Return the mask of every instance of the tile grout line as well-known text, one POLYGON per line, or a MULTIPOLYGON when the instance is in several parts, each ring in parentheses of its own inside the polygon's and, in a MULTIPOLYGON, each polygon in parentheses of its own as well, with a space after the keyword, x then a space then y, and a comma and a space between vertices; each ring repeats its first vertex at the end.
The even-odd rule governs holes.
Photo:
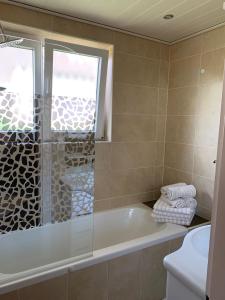
MULTIPOLYGON (((184 173, 190 175, 192 175, 192 172, 184 171, 186 170, 179 169, 166 165, 164 166, 168 169, 169 169, 184 173)), ((209 177, 197 174, 198 173, 194 173, 195 176, 205 179, 210 181, 215 182, 215 179, 213 179, 209 177)))
MULTIPOLYGON (((193 117, 195 118, 194 135, 194 143, 193 152, 192 156, 193 154, 192 168, 191 181, 193 185, 193 183, 195 174, 194 169, 195 171, 195 163, 196 157, 195 152, 196 154, 196 148, 195 146, 197 134, 196 121, 197 116, 193 117)), ((199 71, 197 83, 197 91, 199 91, 199 85, 201 81, 201 74, 202 62, 202 58, 203 42, 203 38, 202 36, 202 41, 200 55, 199 67, 199 71)))
POLYGON ((153 193, 157 190, 154 189, 152 190, 150 190, 146 192, 140 192, 132 194, 125 194, 111 197, 103 198, 95 200, 95 202, 98 202, 106 200, 112 200, 116 198, 121 198, 133 196, 147 195, 151 193, 153 193))
POLYGON ((180 58, 175 59, 171 59, 171 64, 184 60, 186 60, 190 59, 194 57, 200 56, 201 54, 201 50, 200 52, 189 56, 185 56, 180 58))
MULTIPOLYGON (((131 85, 137 87, 144 87, 150 89, 155 89, 159 88, 160 89, 168 89, 164 87, 155 86, 144 84, 140 84, 127 82, 123 82, 116 80, 114 80, 114 84, 119 85, 131 85)), ((167 62, 168 64, 168 61, 167 62)))
POLYGON ((169 50, 169 60, 168 77, 168 82, 167 91, 167 95, 166 112, 165 127, 164 138, 164 142, 163 159, 163 164, 162 181, 162 185, 164 184, 165 170, 165 164, 166 148, 166 142, 167 128, 168 112, 169 96, 170 77, 171 67, 171 47, 169 50))
POLYGON ((119 53, 120 54, 124 54, 135 57, 140 58, 146 59, 153 62, 158 62, 160 61, 167 62, 167 60, 163 59, 159 56, 160 57, 150 57, 142 55, 135 54, 130 52, 128 52, 121 50, 116 49, 115 43, 113 46, 115 47, 115 52, 119 53))
POLYGON ((192 143, 187 143, 175 141, 167 141, 168 144, 172 144, 181 145, 188 146, 192 147, 190 146, 197 148, 205 148, 212 149, 217 147, 217 145, 203 145, 192 143))
MULTIPOLYGON (((211 54, 213 52, 225 49, 225 44, 224 46, 216 48, 211 50, 203 51, 203 49, 200 49, 202 50, 198 53, 192 55, 184 56, 180 58, 170 60, 172 61, 170 62, 175 62, 191 58, 199 55, 203 56, 204 55, 211 54)), ((203 48, 203 46, 200 47, 203 48)))

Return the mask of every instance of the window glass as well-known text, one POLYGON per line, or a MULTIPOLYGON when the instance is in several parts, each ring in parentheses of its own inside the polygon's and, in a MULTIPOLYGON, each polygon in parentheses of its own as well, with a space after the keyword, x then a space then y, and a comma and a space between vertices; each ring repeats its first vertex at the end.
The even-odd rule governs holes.
POLYGON ((33 130, 33 109, 34 81, 33 54, 33 50, 19 47, 6 47, 4 48, 0 48, 0 64, 1 68, 0 77, 0 87, 6 89, 0 92, 0 131, 33 130))
POLYGON ((52 130, 61 131, 94 131, 94 124, 98 91, 99 63, 100 58, 82 54, 53 50, 53 67, 52 90, 52 101, 51 124, 52 130))

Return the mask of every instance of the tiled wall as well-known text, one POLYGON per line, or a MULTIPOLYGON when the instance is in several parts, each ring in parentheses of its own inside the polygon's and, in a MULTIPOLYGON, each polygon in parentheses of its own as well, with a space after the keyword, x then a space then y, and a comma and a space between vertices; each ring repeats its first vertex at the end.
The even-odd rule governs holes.
POLYGON ((177 181, 184 181, 195 184, 197 191, 197 196, 199 208, 199 213, 204 216, 209 217, 210 215, 213 196, 215 169, 213 162, 216 159, 222 90, 223 71, 225 55, 225 26, 221 28, 211 31, 171 46, 170 53, 170 65, 167 118, 164 183, 171 183, 177 181))
POLYGON ((54 32, 103 42, 115 45, 113 95, 112 138, 112 143, 100 143, 96 145, 95 209, 98 210, 153 199, 159 187, 162 183, 163 169, 164 145, 166 113, 169 60, 169 48, 162 44, 124 34, 58 17, 0 3, 0 19, 10 22, 54 32))
POLYGON ((163 265, 163 258, 171 252, 173 252, 181 246, 182 238, 168 241, 136 252, 113 259, 87 268, 72 272, 66 275, 23 288, 19 290, 0 296, 0 300, 76 300, 80 299, 85 300, 161 300, 165 297, 166 279, 166 271, 163 265))
POLYGON ((113 94, 112 139, 112 143, 96 143, 96 194, 95 205, 96 209, 110 208, 135 202, 140 202, 153 199, 157 190, 162 183, 166 111, 167 99, 168 71, 168 61, 169 57, 168 46, 119 33, 114 33, 113 43, 115 47, 113 94))
POLYGON ((171 183, 177 181, 186 181, 196 185, 198 192, 199 209, 201 214, 206 217, 210 215, 213 193, 215 166, 212 161, 216 158, 217 140, 222 86, 223 68, 223 62, 225 55, 225 26, 169 47, 162 44, 82 23, 1 3, 0 8, 0 19, 10 22, 54 32, 112 44, 115 46, 113 94, 112 143, 97 143, 96 147, 95 208, 97 210, 153 199, 157 197, 164 173, 164 183, 171 183), (167 125, 166 142, 166 148, 164 143, 165 129, 167 125), (168 91, 168 75, 170 63, 169 86, 168 91), (169 96, 167 108, 167 91, 169 96), (169 63, 169 49, 171 53, 169 63))

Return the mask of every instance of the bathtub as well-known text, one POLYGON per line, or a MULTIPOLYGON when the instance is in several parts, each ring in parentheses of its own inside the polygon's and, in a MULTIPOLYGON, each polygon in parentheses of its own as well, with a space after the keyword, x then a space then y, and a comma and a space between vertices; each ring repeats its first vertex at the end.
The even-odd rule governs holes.
POLYGON ((161 243, 162 242, 177 238, 185 235, 187 231, 185 227, 173 224, 163 223, 161 224, 155 223, 151 215, 151 209, 142 203, 134 205, 95 213, 91 215, 82 216, 66 222, 57 224, 51 224, 40 227, 17 232, 13 232, 0 236, 0 294, 1 294, 49 279, 105 261, 161 243))

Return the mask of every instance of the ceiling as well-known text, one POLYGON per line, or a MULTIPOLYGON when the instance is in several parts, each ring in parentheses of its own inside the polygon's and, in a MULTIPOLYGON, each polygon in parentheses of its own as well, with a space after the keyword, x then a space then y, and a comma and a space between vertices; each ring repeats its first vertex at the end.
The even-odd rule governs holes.
POLYGON ((18 0, 13 2, 27 4, 37 8, 47 9, 53 12, 62 13, 69 16, 76 17, 128 31, 164 41, 169 42, 173 42, 211 27, 219 24, 225 22, 225 12, 222 8, 223 0, 62 0, 18 0), (170 20, 162 19, 165 14, 173 14, 174 18, 170 20))

